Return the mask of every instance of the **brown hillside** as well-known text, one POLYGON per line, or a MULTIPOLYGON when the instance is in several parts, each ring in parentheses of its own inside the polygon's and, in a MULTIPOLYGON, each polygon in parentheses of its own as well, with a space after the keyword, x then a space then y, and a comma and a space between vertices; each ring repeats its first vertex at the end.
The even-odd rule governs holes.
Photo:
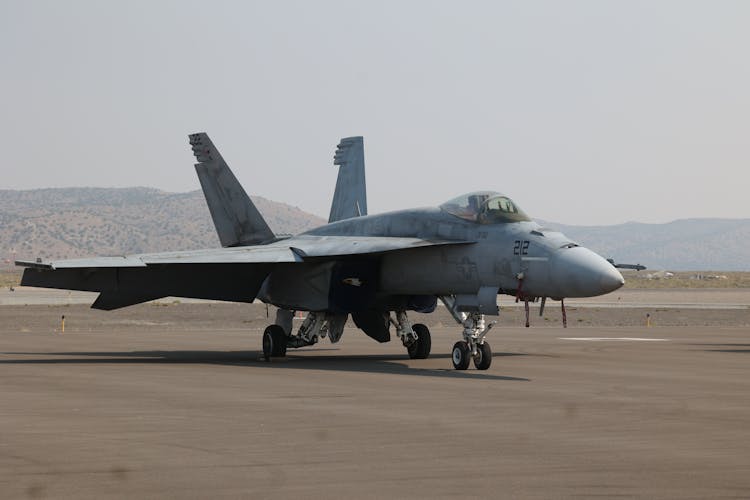
MULTIPOLYGON (((169 193, 150 188, 63 188, 20 191, 0 190, 0 248, 3 260, 12 258, 14 253, 17 258, 71 258, 95 255, 114 255, 187 249, 220 247, 203 194, 199 191, 184 193, 169 193)), ((323 219, 291 206, 258 197, 252 198, 274 232, 278 234, 295 234, 325 223, 323 219)))

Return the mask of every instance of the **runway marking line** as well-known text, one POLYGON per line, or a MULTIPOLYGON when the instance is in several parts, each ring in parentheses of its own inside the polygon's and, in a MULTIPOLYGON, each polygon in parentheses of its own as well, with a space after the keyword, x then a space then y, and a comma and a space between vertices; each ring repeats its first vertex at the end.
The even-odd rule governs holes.
POLYGON ((571 337, 569 338, 558 338, 561 340, 588 341, 633 341, 656 342, 669 341, 669 339, 655 338, 645 338, 623 337, 612 338, 604 337, 571 337))

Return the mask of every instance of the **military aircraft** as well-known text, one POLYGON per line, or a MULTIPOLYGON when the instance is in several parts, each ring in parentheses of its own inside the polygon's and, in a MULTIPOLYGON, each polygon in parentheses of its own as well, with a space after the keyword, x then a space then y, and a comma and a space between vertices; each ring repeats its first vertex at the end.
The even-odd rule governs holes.
POLYGON ((363 137, 343 138, 338 145, 333 163, 340 166, 328 224, 292 237, 275 236, 205 132, 188 136, 198 162, 195 166, 222 248, 109 257, 44 261, 16 261, 25 268, 21 285, 100 292, 92 308, 111 310, 168 296, 247 302, 258 300, 277 307, 275 322, 264 330, 262 346, 265 359, 285 356, 287 349, 313 345, 326 336, 334 343, 341 339, 348 316, 368 336, 379 342, 390 342, 392 328, 412 359, 427 359, 431 350, 431 331, 423 324, 411 324, 407 311, 434 312, 439 299, 462 328, 462 338, 452 347, 452 363, 457 370, 467 369, 472 359, 476 368, 484 371, 491 366, 492 352, 486 337, 494 323, 487 324, 485 315, 498 316, 497 295, 505 293, 525 302, 528 327, 529 302, 541 299, 540 315, 547 298, 561 301, 565 319, 564 298, 603 295, 621 287, 625 280, 610 262, 559 233, 542 228, 507 196, 488 190, 461 195, 437 207, 410 209, 374 215, 367 214, 363 137), (293 316, 298 311, 308 312, 297 332, 292 331, 293 316))

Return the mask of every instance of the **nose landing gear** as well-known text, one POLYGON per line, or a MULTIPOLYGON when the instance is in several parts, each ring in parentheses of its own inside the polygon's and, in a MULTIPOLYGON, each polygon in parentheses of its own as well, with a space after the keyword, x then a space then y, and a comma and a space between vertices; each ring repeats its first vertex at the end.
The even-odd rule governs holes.
POLYGON ((485 370, 489 368, 492 362, 492 353, 489 342, 485 342, 478 345, 477 348, 477 355, 475 355, 473 359, 476 369, 481 370, 485 370))
POLYGON ((458 342, 454 345, 452 353, 452 360, 454 368, 458 370, 464 370, 468 368, 470 360, 473 360, 476 369, 481 370, 486 370, 491 366, 492 358, 492 352, 489 344, 484 338, 489 331, 494 326, 494 322, 485 327, 485 321, 483 315, 476 313, 471 313, 464 322, 464 340, 458 342))
POLYGON ((495 324, 494 322, 486 325, 484 315, 478 312, 472 312, 468 313, 457 310, 455 298, 448 296, 440 297, 456 321, 463 326, 463 333, 464 340, 458 342, 454 345, 451 356, 454 368, 458 370, 466 370, 472 358, 476 369, 481 370, 486 370, 491 366, 492 358, 492 353, 489 343, 485 341, 485 337, 495 324))
POLYGON ((466 370, 469 365, 471 355, 471 351, 467 342, 465 341, 460 341, 455 343, 452 352, 452 362, 455 369, 460 370, 466 370))

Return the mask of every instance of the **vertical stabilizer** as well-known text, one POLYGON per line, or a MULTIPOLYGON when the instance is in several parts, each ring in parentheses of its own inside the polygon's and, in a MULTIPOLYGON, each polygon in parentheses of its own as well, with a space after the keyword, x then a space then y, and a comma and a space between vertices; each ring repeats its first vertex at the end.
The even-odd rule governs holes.
POLYGON ((195 166, 205 197, 222 246, 226 247, 254 245, 275 240, 275 236, 207 135, 203 132, 189 135, 189 140, 198 163, 195 166))
POLYGON ((334 165, 339 165, 339 171, 329 219, 329 223, 350 218, 367 215, 366 185, 365 176, 364 155, 363 136, 343 138, 338 145, 334 158, 334 165))

